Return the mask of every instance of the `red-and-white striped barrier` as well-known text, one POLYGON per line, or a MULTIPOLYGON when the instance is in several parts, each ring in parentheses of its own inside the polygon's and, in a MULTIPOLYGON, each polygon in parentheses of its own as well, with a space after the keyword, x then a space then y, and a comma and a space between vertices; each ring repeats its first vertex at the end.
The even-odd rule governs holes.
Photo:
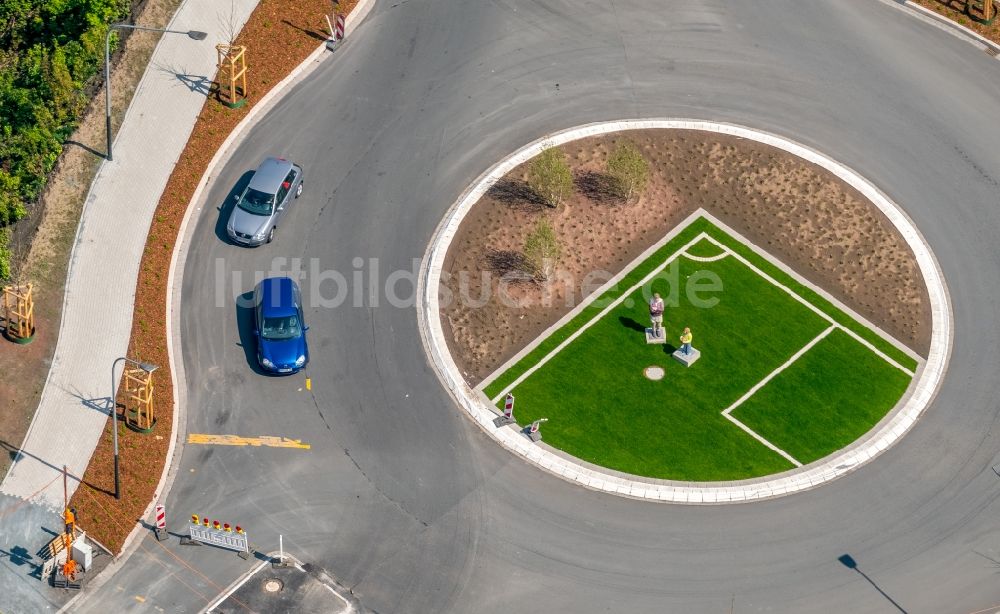
POLYGON ((504 417, 509 419, 513 417, 512 416, 515 399, 514 395, 510 393, 506 395, 504 409, 504 417))
POLYGON ((161 504, 157 504, 155 507, 155 525, 156 529, 162 530, 166 530, 165 513, 165 506, 161 504))
POLYGON ((343 40, 345 36, 345 16, 340 14, 335 15, 335 27, 334 40, 339 41, 343 40))

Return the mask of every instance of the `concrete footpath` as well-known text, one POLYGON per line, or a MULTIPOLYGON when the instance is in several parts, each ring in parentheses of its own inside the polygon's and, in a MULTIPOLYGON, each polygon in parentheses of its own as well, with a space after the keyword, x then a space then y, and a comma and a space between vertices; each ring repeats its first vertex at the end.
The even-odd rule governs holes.
MULTIPOLYGON (((57 511, 63 503, 62 465, 68 466, 70 495, 80 482, 108 418, 111 367, 116 358, 125 355, 128 348, 139 265, 153 213, 169 177, 186 144, 216 70, 215 44, 223 41, 231 22, 240 30, 259 0, 184 0, 168 29, 207 31, 208 37, 201 42, 177 34, 165 34, 156 48, 114 142, 114 162, 103 162, 88 194, 70 261, 63 313, 56 350, 40 403, 20 450, 0 489, 0 553, 16 547, 34 551, 28 541, 37 533, 39 546, 51 537, 39 527, 40 520, 58 526, 57 511)), ((8 557, 0 557, 0 611, 40 611, 47 607, 39 601, 24 602, 25 593, 9 587, 27 582, 39 583, 8 557)))

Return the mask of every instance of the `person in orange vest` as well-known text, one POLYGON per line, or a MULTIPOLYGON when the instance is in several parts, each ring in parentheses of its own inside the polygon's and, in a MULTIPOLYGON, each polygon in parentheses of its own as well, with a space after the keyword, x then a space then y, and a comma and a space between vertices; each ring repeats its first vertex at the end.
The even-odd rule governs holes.
POLYGON ((689 327, 685 327, 680 337, 680 341, 682 344, 681 350, 683 354, 688 355, 690 354, 693 337, 689 327))
POLYGON ((67 508, 64 515, 65 525, 65 533, 72 536, 75 524, 75 508, 67 508))

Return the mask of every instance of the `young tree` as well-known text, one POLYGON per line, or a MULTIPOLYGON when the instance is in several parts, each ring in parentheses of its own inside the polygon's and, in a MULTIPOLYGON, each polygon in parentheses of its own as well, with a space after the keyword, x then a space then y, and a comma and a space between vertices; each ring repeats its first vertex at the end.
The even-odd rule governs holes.
POLYGON ((523 251, 525 258, 532 268, 536 278, 543 280, 548 278, 552 275, 555 264, 561 254, 561 246, 550 223, 544 217, 526 237, 523 251))
POLYGON ((528 182, 531 188, 540 195, 548 206, 555 208, 569 194, 573 187, 573 179, 563 151, 557 147, 549 147, 544 150, 533 159, 531 163, 528 182))
POLYGON ((607 172, 614 180, 620 196, 629 202, 634 194, 642 191, 648 181, 649 169, 649 163, 633 143, 627 141, 618 145, 610 155, 607 162, 607 172))

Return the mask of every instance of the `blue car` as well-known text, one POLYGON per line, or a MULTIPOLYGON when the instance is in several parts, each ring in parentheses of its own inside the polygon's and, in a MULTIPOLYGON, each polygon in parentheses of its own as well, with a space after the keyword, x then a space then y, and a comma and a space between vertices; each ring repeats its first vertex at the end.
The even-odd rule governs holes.
POLYGON ((305 334, 308 329, 304 322, 301 295, 298 285, 291 279, 286 277, 265 278, 254 290, 255 317, 255 335, 257 339, 257 357, 260 365, 265 371, 282 374, 289 374, 297 372, 307 365, 309 358, 308 347, 305 334))

